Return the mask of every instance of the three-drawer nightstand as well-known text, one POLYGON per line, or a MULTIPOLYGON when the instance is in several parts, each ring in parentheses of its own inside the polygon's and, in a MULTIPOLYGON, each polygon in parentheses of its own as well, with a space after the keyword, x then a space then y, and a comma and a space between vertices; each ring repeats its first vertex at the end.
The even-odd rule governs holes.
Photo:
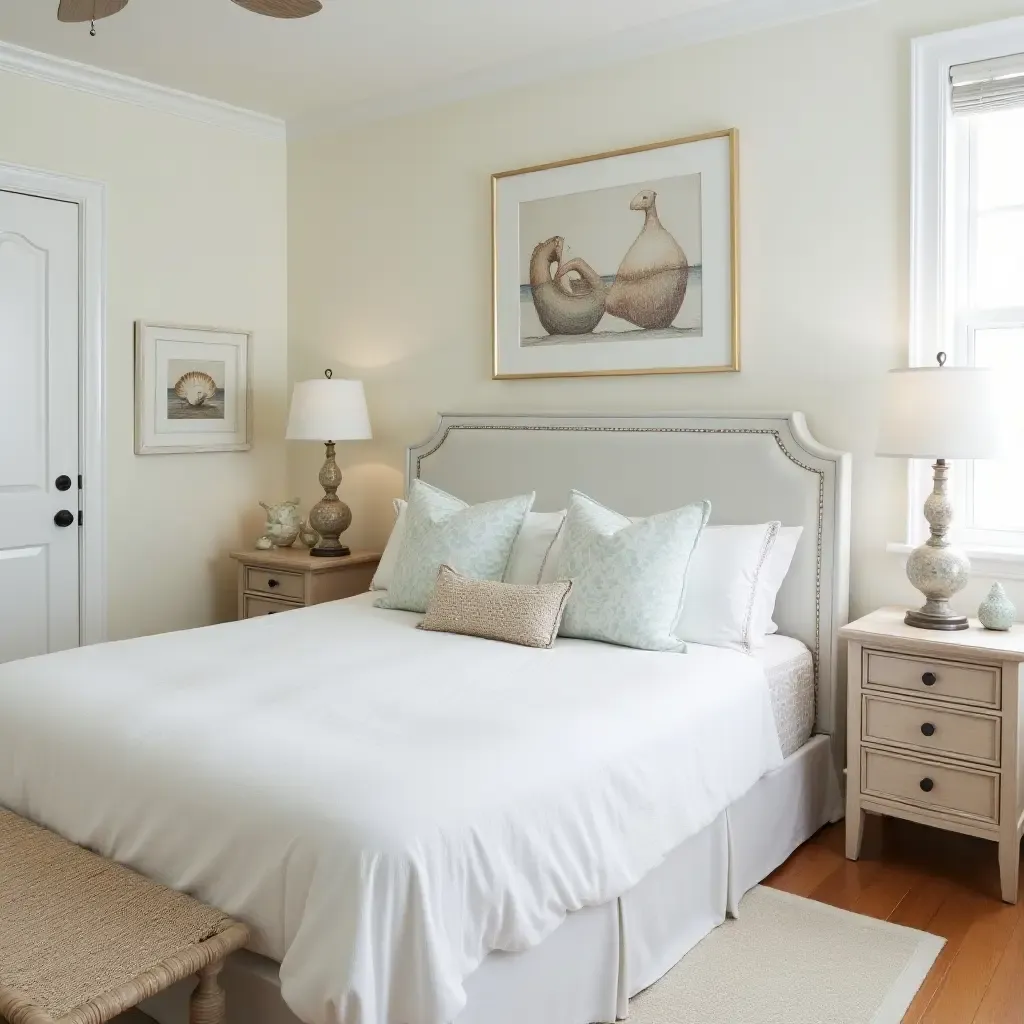
POLYGON ((352 596, 368 590, 380 558, 380 553, 354 553, 345 557, 314 557, 304 548, 283 548, 264 551, 256 550, 230 552, 232 557, 238 561, 238 619, 251 618, 352 596))
POLYGON ((848 642, 848 743, 846 856, 853 861, 859 858, 865 812, 889 815, 998 842, 1001 892, 1005 902, 1017 902, 1021 836, 1024 829, 1024 700, 1024 626, 1006 633, 986 631, 973 619, 969 630, 946 632, 919 629, 903 624, 904 610, 887 607, 842 628, 841 634, 848 642))

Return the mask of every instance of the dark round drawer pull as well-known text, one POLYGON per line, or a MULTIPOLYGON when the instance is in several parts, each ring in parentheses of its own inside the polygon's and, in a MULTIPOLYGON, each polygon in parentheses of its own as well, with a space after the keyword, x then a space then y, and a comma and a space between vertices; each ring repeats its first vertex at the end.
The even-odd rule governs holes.
POLYGON ((931 792, 934 787, 934 783, 932 779, 926 777, 921 780, 919 784, 922 791, 927 792, 925 793, 931 792))
POLYGON ((275 588, 280 585, 277 579, 272 578, 268 580, 268 586, 271 588, 275 588))
POLYGON ((929 737, 933 736, 936 731, 934 723, 926 722, 921 725, 921 731, 924 736, 929 737))
POLYGON ((935 674, 929 671, 924 673, 921 678, 922 682, 925 686, 932 686, 937 682, 937 678, 935 674))

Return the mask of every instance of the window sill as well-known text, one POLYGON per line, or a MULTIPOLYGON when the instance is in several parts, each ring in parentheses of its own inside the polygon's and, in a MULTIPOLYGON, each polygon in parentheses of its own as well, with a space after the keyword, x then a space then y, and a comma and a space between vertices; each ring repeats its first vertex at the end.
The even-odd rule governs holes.
MULTIPOLYGON (((974 576, 1016 580, 1024 580, 1024 548, 1002 548, 965 545, 961 547, 971 560, 971 571, 974 576)), ((917 546, 900 542, 886 544, 886 552, 897 554, 905 558, 917 546)))

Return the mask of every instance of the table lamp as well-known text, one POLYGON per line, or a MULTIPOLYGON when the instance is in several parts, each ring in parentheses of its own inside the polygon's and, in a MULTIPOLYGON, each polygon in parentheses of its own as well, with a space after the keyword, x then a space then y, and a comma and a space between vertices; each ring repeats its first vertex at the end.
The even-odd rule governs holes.
POLYGON ((881 426, 876 455, 903 458, 934 458, 934 489, 924 503, 924 514, 930 528, 930 537, 909 555, 906 570, 909 581, 927 598, 923 608, 906 612, 905 624, 919 628, 941 630, 967 629, 969 620, 951 609, 948 601, 967 584, 970 568, 968 557, 946 539, 954 511, 947 493, 948 459, 985 459, 999 456, 1002 438, 997 415, 996 377, 992 369, 977 367, 945 367, 946 355, 939 352, 937 367, 917 367, 890 371, 885 378, 881 426))
POLYGON ((314 556, 334 557, 349 555, 351 550, 339 542, 340 534, 350 526, 352 519, 351 509, 336 495, 343 476, 335 460, 335 442, 341 440, 362 440, 372 438, 362 381, 333 378, 332 371, 327 369, 324 378, 298 382, 294 386, 286 435, 288 440, 318 440, 326 444, 326 458, 318 479, 325 492, 324 497, 310 510, 309 523, 321 538, 309 553, 314 556))

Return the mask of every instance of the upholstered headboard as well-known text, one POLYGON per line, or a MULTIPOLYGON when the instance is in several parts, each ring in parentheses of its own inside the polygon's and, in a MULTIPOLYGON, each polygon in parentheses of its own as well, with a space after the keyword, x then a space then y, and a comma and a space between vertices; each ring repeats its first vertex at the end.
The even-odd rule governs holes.
POLYGON ((677 415, 441 415, 434 436, 408 450, 408 479, 420 478, 472 503, 534 490, 538 512, 564 508, 573 487, 627 515, 650 515, 700 498, 712 501, 711 524, 757 523, 777 519, 785 525, 805 527, 792 567, 779 596, 775 618, 782 633, 800 638, 815 654, 818 692, 816 730, 833 734, 841 750, 846 715, 840 689, 838 630, 847 621, 849 585, 850 456, 824 447, 810 435, 803 414, 696 414, 677 415))

